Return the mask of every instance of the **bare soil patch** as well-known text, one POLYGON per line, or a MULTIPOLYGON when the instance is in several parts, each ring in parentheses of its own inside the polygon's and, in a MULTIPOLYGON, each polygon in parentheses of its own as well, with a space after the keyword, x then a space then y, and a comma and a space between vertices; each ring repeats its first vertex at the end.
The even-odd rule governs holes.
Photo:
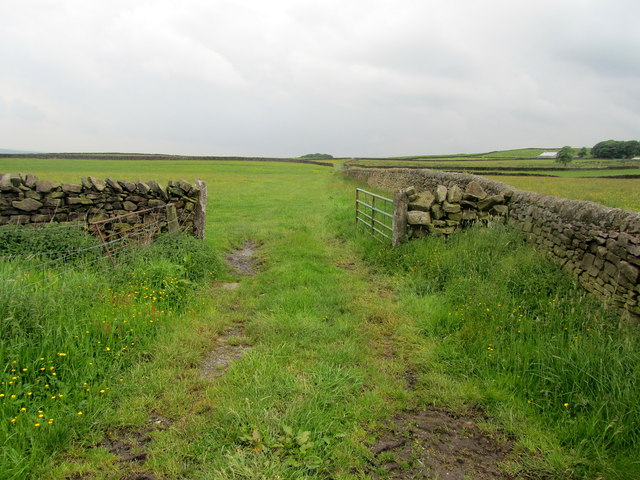
POLYGON ((256 270, 257 262, 255 258, 259 245, 255 244, 253 241, 249 240, 243 246, 236 248, 224 258, 229 267, 237 274, 243 276, 253 276, 256 270))
POLYGON ((242 325, 235 325, 223 332, 216 340, 216 344, 204 360, 200 370, 202 377, 210 379, 217 377, 223 374, 231 363, 241 358, 250 347, 244 339, 244 329, 242 325))
POLYGON ((478 417, 453 414, 443 409, 433 409, 419 412, 406 412, 392 417, 390 430, 379 438, 378 442, 370 448, 374 455, 372 478, 379 479, 396 479, 403 480, 416 479, 487 480, 503 479, 507 480, 515 478, 501 471, 499 466, 507 457, 512 450, 512 443, 508 440, 495 438, 480 430, 476 423, 478 417))
MULTIPOLYGON (((140 429, 126 428, 116 429, 106 432, 105 438, 96 444, 94 448, 99 447, 105 448, 111 453, 119 457, 118 462, 126 469, 136 470, 146 462, 148 455, 146 451, 146 447, 152 440, 154 432, 166 430, 172 424, 169 420, 160 416, 152 415, 144 427, 140 429)), ((130 480, 156 480, 155 476, 146 472, 132 472, 123 478, 130 480)))

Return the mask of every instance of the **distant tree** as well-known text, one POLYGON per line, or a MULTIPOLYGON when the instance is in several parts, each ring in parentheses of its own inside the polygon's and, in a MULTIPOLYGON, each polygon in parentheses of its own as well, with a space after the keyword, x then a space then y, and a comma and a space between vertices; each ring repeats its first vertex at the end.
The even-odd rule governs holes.
POLYGON ((627 141, 622 141, 608 140, 597 143, 592 149, 592 156, 596 158, 631 158, 640 154, 640 142, 635 140, 627 141))
POLYGON ((583 158, 587 156, 588 154, 588 150, 586 147, 582 147, 577 154, 578 158, 583 158))
POLYGON ((335 158, 333 156, 329 154, 315 153, 310 153, 312 154, 307 154, 300 157, 300 158, 307 159, 331 159, 335 158))
POLYGON ((558 152, 555 161, 564 165, 565 166, 573 160, 573 148, 570 146, 563 146, 558 152))
POLYGON ((623 154, 624 158, 632 158, 635 156, 640 155, 640 141, 630 140, 632 141, 627 141, 623 142, 624 145, 622 146, 623 154))

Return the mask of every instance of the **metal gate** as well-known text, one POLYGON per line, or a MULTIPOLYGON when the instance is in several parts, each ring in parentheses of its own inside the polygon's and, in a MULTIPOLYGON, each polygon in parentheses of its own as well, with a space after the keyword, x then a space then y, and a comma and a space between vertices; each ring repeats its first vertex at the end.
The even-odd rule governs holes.
POLYGON ((393 200, 358 188, 356 190, 356 224, 362 223, 373 237, 381 241, 387 240, 393 241, 394 220, 393 209, 393 200))

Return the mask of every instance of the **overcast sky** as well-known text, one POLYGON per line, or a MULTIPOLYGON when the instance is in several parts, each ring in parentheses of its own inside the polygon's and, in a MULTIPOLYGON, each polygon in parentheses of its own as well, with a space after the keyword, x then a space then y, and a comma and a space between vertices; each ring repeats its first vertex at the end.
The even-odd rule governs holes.
POLYGON ((521 147, 590 146, 603 139, 640 139, 640 0, 59 0, 0 0, 0 147, 44 151, 117 151, 212 155, 297 156, 316 151, 341 156, 375 156, 472 152, 521 147))

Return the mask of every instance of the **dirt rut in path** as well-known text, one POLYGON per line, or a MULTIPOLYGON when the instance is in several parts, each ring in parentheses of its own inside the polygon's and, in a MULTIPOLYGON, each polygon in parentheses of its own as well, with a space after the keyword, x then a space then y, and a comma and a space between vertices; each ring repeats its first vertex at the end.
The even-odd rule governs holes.
MULTIPOLYGON (((200 372, 202 377, 209 379, 217 377, 223 374, 231 363, 241 358, 249 347, 250 347, 244 339, 244 326, 241 322, 224 330, 216 340, 216 343, 203 361, 200 372)), ((224 258, 227 264, 236 274, 243 276, 254 276, 257 265, 255 257, 259 246, 249 239, 242 247, 236 248, 224 258)), ((217 283, 213 286, 229 291, 235 290, 240 287, 240 282, 217 283)))
POLYGON ((225 257, 226 264, 237 274, 243 276, 254 276, 257 265, 255 257, 259 246, 252 241, 249 240, 242 246, 238 248, 234 248, 232 252, 225 257))
POLYGON ((244 329, 243 325, 236 325, 224 331, 217 339, 216 344, 213 349, 204 360, 200 371, 202 377, 210 379, 214 378, 223 374, 231 363, 241 358, 250 346, 243 340, 244 329))
POLYGON ((374 455, 372 477, 378 479, 397 479, 402 480, 435 478, 439 479, 464 480, 470 479, 479 480, 512 479, 513 477, 500 471, 499 464, 504 461, 512 449, 512 444, 507 440, 498 440, 481 431, 476 423, 477 417, 455 415, 443 409, 434 409, 420 412, 406 412, 393 417, 390 431, 382 436, 371 449, 374 455))

